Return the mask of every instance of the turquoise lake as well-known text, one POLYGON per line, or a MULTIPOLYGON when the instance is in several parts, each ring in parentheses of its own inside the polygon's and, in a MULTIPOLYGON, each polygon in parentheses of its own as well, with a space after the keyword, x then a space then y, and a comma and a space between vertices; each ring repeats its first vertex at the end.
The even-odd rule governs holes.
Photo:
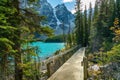
POLYGON ((53 55, 56 51, 61 49, 65 47, 65 44, 63 43, 52 43, 38 42, 32 42, 31 45, 33 46, 37 46, 40 51, 39 53, 38 53, 41 59, 44 59, 53 55))

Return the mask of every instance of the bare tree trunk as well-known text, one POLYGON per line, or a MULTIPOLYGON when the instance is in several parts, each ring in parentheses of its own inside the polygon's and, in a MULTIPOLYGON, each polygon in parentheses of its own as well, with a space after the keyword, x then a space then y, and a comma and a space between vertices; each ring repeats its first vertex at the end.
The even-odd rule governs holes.
POLYGON ((2 75, 1 73, 2 76, 1 79, 3 80, 7 80, 7 74, 6 76, 7 66, 7 54, 4 54, 2 58, 2 59, 1 63, 2 61, 1 69, 2 67, 1 71, 2 75))
POLYGON ((16 48, 18 51, 15 56, 15 80, 22 80, 23 76, 23 70, 21 66, 22 65, 22 61, 21 57, 23 57, 21 55, 20 44, 16 45, 17 47, 16 48))

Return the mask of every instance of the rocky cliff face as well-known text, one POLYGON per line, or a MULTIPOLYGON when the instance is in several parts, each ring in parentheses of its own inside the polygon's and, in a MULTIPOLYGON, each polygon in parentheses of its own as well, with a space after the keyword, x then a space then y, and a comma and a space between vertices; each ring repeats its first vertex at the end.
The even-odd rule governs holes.
POLYGON ((40 0, 40 4, 41 6, 38 10, 41 16, 42 15, 46 16, 46 21, 45 21, 41 24, 46 25, 47 25, 51 27, 51 28, 55 30, 55 34, 58 35, 59 34, 63 34, 63 31, 66 35, 68 32, 70 28, 72 30, 74 26, 74 15, 69 11, 68 10, 64 4, 60 4, 58 5, 54 8, 52 7, 50 3, 47 2, 47 0, 40 0))
MULTIPOLYGON (((74 20, 75 18, 73 14, 69 11, 68 10, 65 5, 66 4, 60 4, 58 5, 54 8, 52 7, 50 3, 47 2, 47 0, 39 0, 40 7, 38 6, 39 7, 34 7, 40 15, 46 16, 46 20, 42 22, 42 25, 46 25, 52 27, 50 28, 54 29, 56 35, 63 34, 63 33, 67 34, 70 30, 72 31, 74 27, 74 20)), ((26 0, 20 0, 21 5, 19 6, 22 8, 29 7, 33 5, 28 5, 26 0)))
POLYGON ((64 4, 60 4, 56 6, 55 9, 56 18, 58 19, 60 24, 59 23, 56 29, 56 33, 60 32, 58 33, 60 33, 64 31, 65 34, 67 34, 70 28, 72 30, 74 26, 74 18, 75 18, 73 14, 69 11, 68 10, 64 4))
POLYGON ((68 10, 64 4, 59 4, 61 5, 57 5, 55 8, 56 15, 58 19, 59 19, 61 23, 68 24, 69 24, 70 20, 72 20, 74 18, 73 14, 69 11, 68 10))
POLYGON ((54 29, 55 29, 57 25, 57 21, 55 15, 54 16, 54 11, 52 7, 47 1, 48 0, 40 0, 40 3, 41 7, 39 8, 40 14, 46 16, 46 20, 47 21, 43 22, 43 24, 48 25, 54 29))

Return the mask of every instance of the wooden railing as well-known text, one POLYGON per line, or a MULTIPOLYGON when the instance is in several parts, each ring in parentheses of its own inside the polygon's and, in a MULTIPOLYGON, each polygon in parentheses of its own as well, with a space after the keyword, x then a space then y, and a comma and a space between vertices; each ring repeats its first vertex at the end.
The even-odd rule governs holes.
POLYGON ((81 46, 76 46, 64 52, 49 58, 45 61, 47 67, 48 77, 49 77, 55 72, 56 72, 57 69, 61 66, 74 54, 80 47, 81 46))
POLYGON ((83 66, 84 70, 84 80, 87 80, 88 76, 88 62, 87 53, 85 49, 85 55, 83 59, 83 64, 84 68, 83 66))
POLYGON ((85 65, 83 59, 84 61, 85 53, 85 48, 83 47, 81 48, 80 48, 65 62, 53 75, 52 73, 52 77, 51 75, 47 80, 86 80, 88 79, 84 79, 84 65, 85 65), (82 62, 83 64, 83 65, 81 64, 82 62))

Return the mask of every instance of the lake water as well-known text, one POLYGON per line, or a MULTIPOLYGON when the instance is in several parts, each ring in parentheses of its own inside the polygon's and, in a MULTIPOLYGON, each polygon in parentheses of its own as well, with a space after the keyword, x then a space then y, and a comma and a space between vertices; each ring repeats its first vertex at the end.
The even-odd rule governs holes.
POLYGON ((39 55, 41 58, 42 59, 44 59, 53 55, 56 51, 61 49, 65 47, 64 44, 65 43, 51 43, 37 42, 32 42, 31 45, 33 46, 37 46, 39 49, 40 50, 39 55))

